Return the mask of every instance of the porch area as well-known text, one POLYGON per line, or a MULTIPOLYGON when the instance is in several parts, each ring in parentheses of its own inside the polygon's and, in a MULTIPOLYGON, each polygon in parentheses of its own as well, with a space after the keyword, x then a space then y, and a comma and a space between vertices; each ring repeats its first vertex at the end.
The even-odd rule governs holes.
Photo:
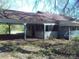
POLYGON ((79 37, 79 22, 75 21, 62 21, 58 24, 60 25, 59 30, 59 36, 60 38, 64 38, 68 40, 75 39, 73 38, 79 37))

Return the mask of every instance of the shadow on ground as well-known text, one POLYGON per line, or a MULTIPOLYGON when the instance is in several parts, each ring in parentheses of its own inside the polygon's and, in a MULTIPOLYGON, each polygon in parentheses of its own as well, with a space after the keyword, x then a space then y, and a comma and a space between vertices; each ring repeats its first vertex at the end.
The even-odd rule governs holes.
POLYGON ((9 45, 3 44, 2 48, 1 46, 0 49, 0 53, 5 52, 15 52, 26 53, 30 54, 31 53, 35 53, 37 52, 29 51, 25 50, 20 47, 13 45, 9 45))

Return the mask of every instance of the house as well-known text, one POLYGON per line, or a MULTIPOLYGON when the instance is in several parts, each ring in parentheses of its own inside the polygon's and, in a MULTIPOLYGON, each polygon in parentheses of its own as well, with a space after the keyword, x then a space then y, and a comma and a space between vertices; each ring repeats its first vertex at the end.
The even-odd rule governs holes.
POLYGON ((79 23, 73 22, 76 21, 72 18, 67 16, 62 15, 58 14, 60 15, 54 14, 53 14, 46 12, 47 13, 43 12, 31 13, 27 12, 29 13, 19 11, 9 10, 5 10, 3 14, 5 15, 0 14, 0 23, 5 23, 9 25, 9 35, 10 33, 10 24, 19 24, 24 25, 24 36, 23 34, 24 38, 24 39, 31 38, 39 38, 43 39, 56 38, 64 38, 64 35, 71 30, 74 30, 79 27, 79 23))

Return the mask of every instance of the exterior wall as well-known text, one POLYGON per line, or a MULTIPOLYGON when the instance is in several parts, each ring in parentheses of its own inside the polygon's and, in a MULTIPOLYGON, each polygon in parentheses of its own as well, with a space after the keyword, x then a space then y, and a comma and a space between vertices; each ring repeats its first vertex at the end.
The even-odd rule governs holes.
MULTIPOLYGON (((26 31, 27 35, 27 38, 31 36, 32 36, 31 32, 28 30, 26 31)), ((27 29, 28 29, 28 28, 27 27, 27 29)))
POLYGON ((55 23, 44 23, 44 24, 28 24, 28 26, 27 26, 27 36, 28 36, 28 38, 41 38, 41 39, 57 38, 58 32, 57 31, 53 31, 54 28, 53 27, 51 31, 46 31, 46 26, 50 25, 50 26, 54 27, 56 24, 55 23), (32 32, 34 32, 34 36, 33 36, 32 32), (33 28, 30 29, 30 27, 32 27, 33 26, 33 28), (34 30, 31 32, 30 30, 34 30), (39 31, 38 29, 40 29, 39 31), (33 37, 32 36, 33 36, 33 37))
MULTIPOLYGON (((69 39, 69 37, 67 36, 65 37, 66 33, 69 33, 69 26, 60 26, 58 25, 58 27, 56 27, 56 29, 59 29, 55 31, 56 30, 46 31, 46 26, 50 25, 54 27, 55 25, 57 25, 56 23, 44 23, 44 24, 30 24, 30 26, 28 27, 27 25, 27 28, 28 30, 27 30, 27 36, 29 36, 30 39, 32 37, 33 38, 49 39, 49 38, 66 38, 69 39), (34 26, 35 28, 33 28, 29 30, 29 27, 34 26), (34 37, 32 37, 34 35, 32 33, 34 31, 35 35, 34 37), (41 26, 41 30, 37 30, 37 29, 40 29, 41 26), (30 30, 33 30, 32 32, 30 30), (38 25, 38 26, 37 26, 38 25)), ((70 28, 71 30, 75 30, 76 29, 75 26, 70 26, 70 28)), ((79 26, 77 28, 79 28, 79 26)), ((54 28, 51 28, 54 29, 54 28)), ((29 24, 28 25, 29 25, 29 24)), ((67 34, 68 35, 68 34, 67 34)))

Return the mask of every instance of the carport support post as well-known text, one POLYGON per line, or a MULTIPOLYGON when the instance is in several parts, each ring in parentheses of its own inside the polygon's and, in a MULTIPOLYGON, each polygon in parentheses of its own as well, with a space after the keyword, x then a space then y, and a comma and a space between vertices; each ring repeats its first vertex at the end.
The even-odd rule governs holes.
POLYGON ((26 32, 27 26, 26 28, 26 23, 24 23, 24 40, 26 40, 26 32))
POLYGON ((46 38, 45 37, 46 25, 44 23, 44 41, 46 38))
POLYGON ((70 39, 70 25, 69 27, 69 41, 70 39))
POLYGON ((8 23, 8 25, 9 29, 8 27, 9 35, 11 32, 10 23, 9 25, 8 23))
POLYGON ((77 26, 75 26, 76 28, 77 31, 77 26))

